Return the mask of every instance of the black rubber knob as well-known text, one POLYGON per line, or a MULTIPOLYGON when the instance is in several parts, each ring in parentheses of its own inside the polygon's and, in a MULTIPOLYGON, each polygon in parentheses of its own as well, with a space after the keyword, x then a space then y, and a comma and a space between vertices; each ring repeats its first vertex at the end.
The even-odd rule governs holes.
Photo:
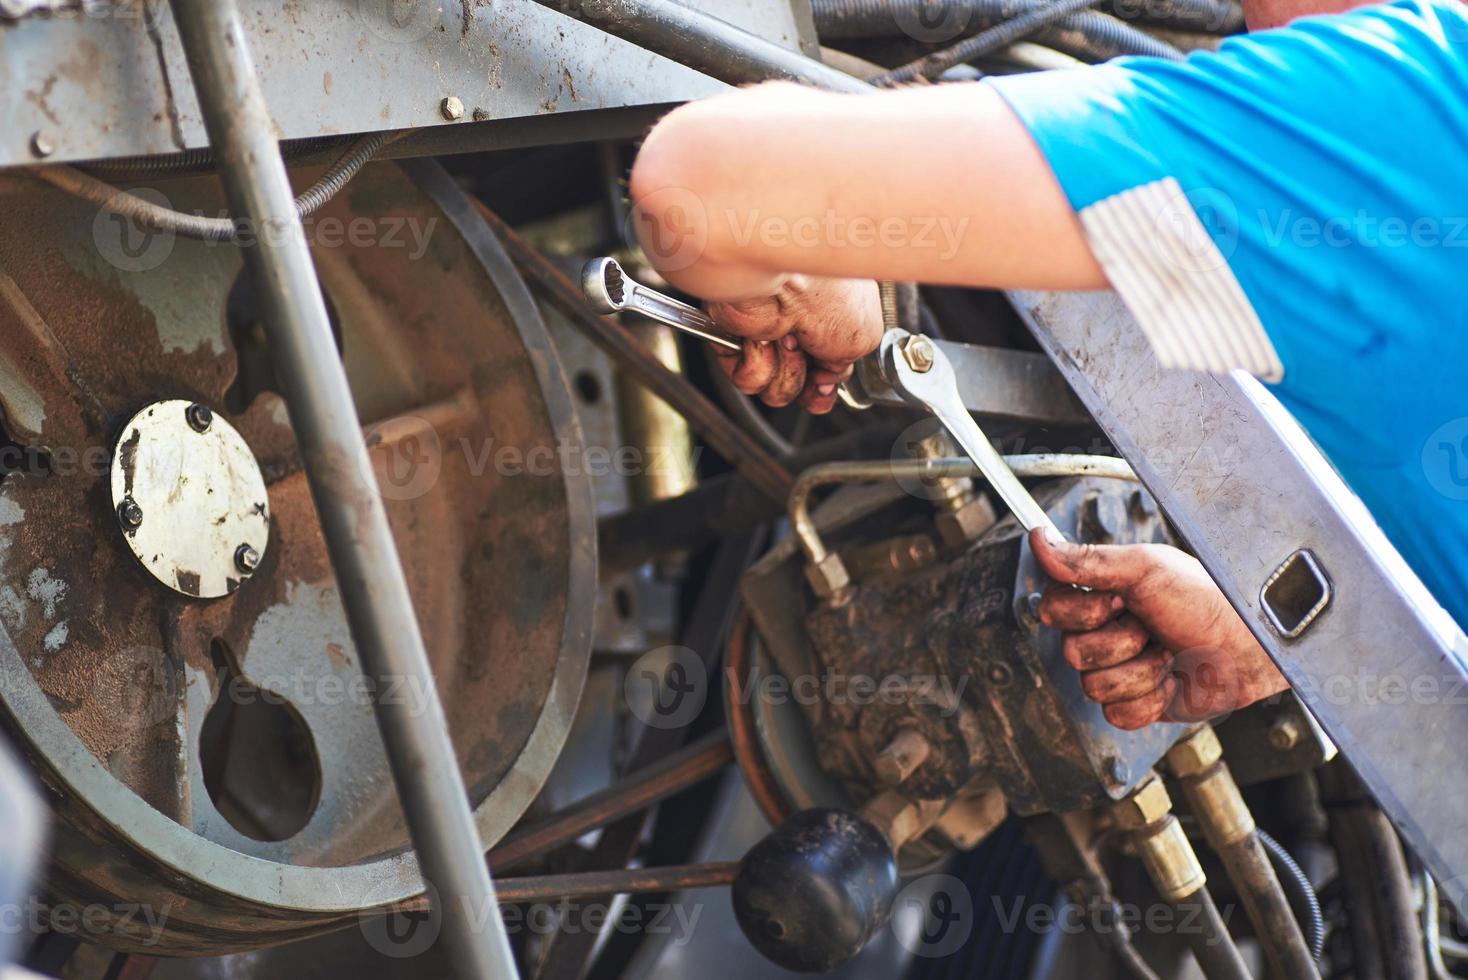
POLYGON ((831 971, 861 951, 887 921, 898 887, 898 867, 888 842, 872 824, 851 812, 815 807, 796 814, 747 852, 731 890, 735 913, 744 934, 759 951, 777 965, 796 972, 823 973, 831 971))

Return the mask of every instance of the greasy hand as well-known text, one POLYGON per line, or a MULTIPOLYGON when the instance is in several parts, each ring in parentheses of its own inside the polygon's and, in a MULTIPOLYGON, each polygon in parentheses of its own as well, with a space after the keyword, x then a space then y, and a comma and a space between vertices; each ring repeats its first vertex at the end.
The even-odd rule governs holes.
POLYGON ((791 276, 774 296, 732 303, 711 303, 707 311, 726 332, 745 340, 741 353, 715 347, 720 365, 741 393, 758 396, 766 405, 778 408, 797 401, 814 414, 825 414, 835 406, 837 386, 851 375, 853 362, 877 348, 884 329, 878 285, 873 281, 791 276))
POLYGON ((1064 631, 1064 657, 1079 672, 1086 696, 1102 705, 1109 723, 1131 731, 1160 720, 1196 722, 1228 712, 1288 688, 1286 681, 1198 561, 1184 552, 1162 545, 1099 546, 1052 543, 1040 528, 1031 533, 1031 545, 1041 566, 1052 579, 1040 605, 1041 622, 1064 631))

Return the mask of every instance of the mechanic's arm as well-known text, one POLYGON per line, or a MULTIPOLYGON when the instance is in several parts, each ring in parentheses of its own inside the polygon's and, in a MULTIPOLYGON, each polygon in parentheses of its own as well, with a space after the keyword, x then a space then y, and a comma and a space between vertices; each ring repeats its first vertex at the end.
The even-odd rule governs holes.
POLYGON ((832 94, 786 83, 770 83, 681 107, 651 132, 632 172, 631 189, 639 235, 648 258, 672 284, 712 302, 709 311, 724 328, 747 340, 741 354, 721 354, 721 365, 740 390, 778 408, 796 400, 816 414, 830 411, 853 362, 876 347, 883 327, 875 279, 1011 288, 1090 289, 1107 285, 1071 208, 1026 129, 995 91, 981 85, 930 87, 858 96, 832 94))
POLYGON ((791 273, 1008 288, 1099 289, 1107 283, 1084 238, 1080 223, 1030 134, 994 89, 981 85, 936 86, 862 95, 831 94, 788 83, 772 83, 687 105, 671 113, 650 133, 632 175, 631 192, 641 220, 639 232, 650 259, 678 287, 708 300, 738 300, 774 295, 791 273))

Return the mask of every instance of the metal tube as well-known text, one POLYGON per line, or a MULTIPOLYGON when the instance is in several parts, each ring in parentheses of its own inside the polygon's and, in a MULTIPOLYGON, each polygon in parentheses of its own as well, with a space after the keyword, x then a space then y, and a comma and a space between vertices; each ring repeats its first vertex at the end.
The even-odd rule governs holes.
POLYGON ((666 0, 535 0, 544 6, 733 85, 780 79, 799 82, 834 91, 861 92, 872 90, 866 83, 710 15, 666 0))
POLYGON ((590 831, 646 809, 720 771, 734 760, 734 751, 728 736, 721 729, 692 744, 553 814, 542 822, 517 832, 493 849, 489 855, 494 866, 503 870, 582 837, 590 831))
MULTIPOLYGON (((965 456, 930 459, 850 461, 819 464, 802 472, 790 493, 788 508, 793 530, 808 560, 816 563, 825 558, 828 552, 810 516, 810 498, 815 489, 828 485, 852 482, 984 477, 976 463, 965 456)), ((1058 477, 1101 477, 1135 482, 1137 478, 1125 460, 1107 456, 1054 454, 1003 455, 1003 463, 1016 477, 1027 479, 1058 477)))
POLYGON ((502 979, 517 975, 480 842, 395 545, 379 493, 276 138, 235 0, 173 0, 172 6, 210 140, 233 214, 252 225, 254 244, 241 248, 260 295, 269 344, 300 448, 353 638, 368 677, 405 683, 419 697, 377 701, 377 718, 424 878, 438 896, 446 938, 459 975, 502 979))

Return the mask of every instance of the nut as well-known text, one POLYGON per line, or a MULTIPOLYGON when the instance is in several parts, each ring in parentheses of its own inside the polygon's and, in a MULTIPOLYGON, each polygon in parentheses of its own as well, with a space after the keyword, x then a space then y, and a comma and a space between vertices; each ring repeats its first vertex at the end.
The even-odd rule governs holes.
POLYGON ((1112 812, 1118 826, 1124 829, 1139 829, 1160 821, 1171 813, 1171 799, 1162 781, 1154 772, 1147 776, 1129 796, 1113 804, 1112 812))
POLYGON ((252 573, 259 567, 261 556, 257 549, 248 544, 240 544, 235 553, 235 562, 237 569, 246 574, 252 573))
POLYGON ((903 342, 901 352, 912 370, 921 374, 929 372, 934 365, 936 358, 936 351, 931 342, 927 337, 920 335, 914 335, 903 342))
POLYGON ((1207 771, 1222 758, 1222 748, 1216 735, 1210 726, 1205 725, 1181 738, 1167 753, 1167 761, 1173 772, 1180 777, 1197 776, 1207 771))
POLYGON ((1299 725, 1294 718, 1287 717, 1280 717, 1270 727, 1268 733, 1268 740, 1274 749, 1281 752, 1287 752, 1294 748, 1299 742, 1303 734, 1299 725))
POLYGON ((845 591, 852 583, 845 565, 838 554, 831 552, 819 561, 807 564, 805 571, 806 577, 816 595, 823 599, 830 599, 845 591))
POLYGON ((950 548, 955 548, 975 541, 997 521, 995 510, 987 497, 977 496, 955 509, 941 513, 935 519, 935 526, 944 545, 950 548))
POLYGON ((448 96, 441 100, 440 111, 444 119, 448 121, 457 121, 463 117, 465 109, 463 102, 457 96, 448 96))
POLYGON ((117 511, 119 520, 125 529, 135 530, 143 524, 144 515, 141 506, 129 495, 119 505, 117 511))
POLYGON ((212 425, 213 417, 212 411, 208 406, 201 403, 195 403, 188 406, 186 410, 186 418, 188 423, 196 432, 203 433, 208 431, 212 425))

